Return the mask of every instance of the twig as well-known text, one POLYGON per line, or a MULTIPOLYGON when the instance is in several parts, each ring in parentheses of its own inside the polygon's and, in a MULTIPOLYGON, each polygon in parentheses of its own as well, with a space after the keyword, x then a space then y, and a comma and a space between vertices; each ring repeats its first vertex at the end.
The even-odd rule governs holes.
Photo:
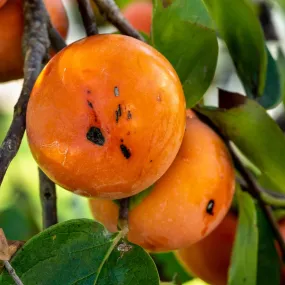
POLYGON ((236 154, 228 141, 226 141, 229 150, 232 156, 233 161, 236 168, 239 172, 247 184, 248 185, 247 190, 258 202, 270 224, 276 239, 280 247, 281 252, 283 261, 285 262, 285 244, 282 236, 279 230, 278 224, 273 214, 272 208, 263 201, 261 193, 263 192, 262 190, 255 180, 251 173, 245 168, 240 159, 236 154))
POLYGON ((126 19, 125 19, 120 10, 114 1, 115 0, 93 0, 97 6, 101 14, 106 16, 106 17, 110 23, 111 23, 123 34, 133 37, 142 41, 146 41, 145 40, 136 29, 134 29, 126 19))
POLYGON ((47 32, 46 15, 42 0, 26 0, 24 7, 25 22, 24 23, 23 48, 25 56, 24 67, 24 81, 22 90, 18 101, 14 108, 14 116, 10 127, 0 149, 0 186, 10 163, 18 152, 26 127, 26 111, 30 93, 42 67, 42 60, 46 57, 49 46, 49 41, 47 32))
POLYGON ((62 49, 66 47, 66 44, 64 40, 59 33, 53 26, 49 19, 48 26, 48 33, 52 48, 57 52, 61 51, 62 49))
POLYGON ((124 198, 120 200, 119 201, 120 206, 119 209, 119 220, 118 224, 121 230, 125 230, 127 234, 128 230, 128 227, 129 211, 130 198, 124 198))
POLYGON ((9 262, 10 261, 4 261, 4 265, 6 269, 9 274, 13 279, 17 285, 24 285, 16 273, 14 269, 9 262))
POLYGON ((95 16, 91 5, 90 2, 90 0, 77 0, 79 8, 79 9, 83 22, 86 32, 87 36, 90 36, 98 34, 98 28, 97 28, 95 16))
POLYGON ((57 215, 56 194, 56 187, 54 183, 39 169, 40 191, 40 195, 42 207, 43 215, 43 227, 44 229, 50 227, 50 226, 55 224, 58 222, 57 215))

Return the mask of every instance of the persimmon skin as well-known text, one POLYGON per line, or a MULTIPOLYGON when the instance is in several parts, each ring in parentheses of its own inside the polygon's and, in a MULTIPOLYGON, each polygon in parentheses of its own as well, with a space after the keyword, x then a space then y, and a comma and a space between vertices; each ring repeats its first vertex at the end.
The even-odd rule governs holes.
POLYGON ((230 263, 232 249, 234 241, 237 224, 237 219, 233 214, 229 213, 213 232, 200 241, 187 248, 181 249, 177 251, 176 255, 178 259, 188 272, 189 271, 193 275, 198 277, 211 285, 227 285, 227 280, 228 270, 230 263))
MULTIPOLYGON (((22 53, 22 39, 24 28, 23 0, 9 0, 0 7, 0 82, 18 79, 23 77, 23 73, 24 57, 22 53)), ((68 18, 61 0, 45 0, 46 7, 51 17, 51 20, 54 26, 63 37, 66 38, 68 27, 68 18)))
POLYGON ((144 32, 148 35, 149 35, 151 30, 152 16, 152 7, 153 9, 152 3, 148 2, 134 2, 130 4, 125 8, 122 10, 124 16, 130 23, 134 28, 140 31, 144 32))
MULTIPOLYGON (((226 285, 227 283, 228 273, 235 236, 237 228, 237 216, 229 212, 224 219, 215 230, 202 240, 187 248, 181 249, 176 252, 176 256, 181 263, 185 268, 188 271, 193 275, 198 277, 211 285, 226 285)), ((279 221, 279 229, 285 241, 285 219, 279 221)), ((281 285, 285 285, 285 267, 283 264, 281 272, 281 285)), ((279 252, 280 258, 282 254, 279 252)))
MULTIPOLYGON (((151 192, 136 206, 129 213, 129 230, 128 239, 150 251, 167 251, 189 246, 208 235, 222 220, 230 207, 234 191, 234 172, 231 160, 227 150, 220 138, 207 126, 200 121, 189 109, 187 115, 186 132, 180 149, 173 163, 164 175, 155 183, 151 192)), ((111 231, 115 231, 118 218, 118 207, 114 202, 91 198, 90 203, 91 210, 95 219, 102 223, 111 231)))
POLYGON ((185 129, 185 100, 181 83, 171 64, 157 51, 150 46, 135 39, 121 35, 97 35, 74 43, 55 56, 48 64, 39 77, 32 92, 27 111, 27 132, 29 144, 35 159, 46 174, 55 182, 65 188, 83 196, 117 199, 133 195, 147 188, 163 175, 173 161, 181 145, 185 129))
POLYGON ((0 0, 0 8, 8 1, 6 0, 0 0))

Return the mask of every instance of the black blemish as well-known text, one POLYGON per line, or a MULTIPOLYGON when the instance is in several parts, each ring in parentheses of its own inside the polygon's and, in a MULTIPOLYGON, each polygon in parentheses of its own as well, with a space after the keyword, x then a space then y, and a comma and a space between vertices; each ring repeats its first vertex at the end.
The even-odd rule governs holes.
POLYGON ((89 89, 87 89, 86 92, 87 94, 91 94, 91 90, 89 89))
POLYGON ((100 146, 103 146, 105 142, 105 139, 101 131, 98 127, 90 127, 90 128, 87 133, 86 136, 88 140, 100 146))
POLYGON ((117 110, 115 112, 116 120, 117 124, 119 120, 119 116, 120 118, 122 114, 121 108, 121 105, 119 103, 117 110))
POLYGON ((150 160, 150 163, 154 162, 152 161, 154 160, 150 160))
POLYGON ((93 109, 93 104, 89 101, 87 99, 88 106, 93 109))
POLYGON ((130 131, 129 132, 128 130, 127 135, 130 135, 130 131))
POLYGON ((213 211, 215 203, 215 202, 212 198, 208 203, 206 210, 206 212, 210 215, 214 215, 213 211))
POLYGON ((122 145, 121 143, 120 148, 125 158, 128 159, 131 157, 131 153, 129 149, 123 144, 122 145))
POLYGON ((123 143, 125 141, 122 139, 120 139, 120 142, 123 143))
POLYGON ((116 85, 114 88, 114 94, 117 98, 119 95, 119 89, 116 85))
POLYGON ((132 117, 131 111, 129 110, 128 110, 127 114, 127 118, 129 121, 132 117))

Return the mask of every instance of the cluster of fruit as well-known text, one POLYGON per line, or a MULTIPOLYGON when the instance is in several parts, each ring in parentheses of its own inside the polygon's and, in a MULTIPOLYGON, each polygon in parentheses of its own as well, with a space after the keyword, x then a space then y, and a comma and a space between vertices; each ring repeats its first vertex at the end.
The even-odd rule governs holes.
MULTIPOLYGON (((226 147, 218 135, 200 120, 193 111, 185 109, 185 100, 182 86, 174 69, 164 56, 147 44, 126 36, 112 34, 93 36, 71 44, 52 58, 42 71, 35 84, 29 101, 27 113, 27 136, 32 153, 39 166, 51 180, 66 189, 90 198, 90 205, 95 219, 104 224, 109 231, 113 232, 117 231, 119 208, 116 200, 130 197, 128 240, 141 246, 150 251, 163 251, 178 250, 178 255, 195 274, 215 284, 226 284, 226 272, 216 280, 211 280, 210 272, 200 273, 199 268, 214 269, 204 265, 213 259, 206 241, 219 230, 230 219, 227 215, 233 197, 235 185, 235 174, 231 159, 226 147)), ((23 77, 23 56, 21 50, 21 39, 23 32, 22 0, 1 1, 0 2, 0 28, 1 32, 0 63, 0 82, 23 77)), ((63 37, 67 36, 68 20, 61 1, 45 1, 53 24, 63 37)), ((149 33, 151 20, 151 4, 140 4, 147 8, 133 11, 148 11, 147 25, 143 27, 134 22, 139 19, 131 10, 124 11, 127 18, 139 29, 149 33)), ((234 224, 229 233, 231 242, 226 262, 228 262, 234 234, 234 224)), ((226 269, 227 265, 215 264, 226 269)))

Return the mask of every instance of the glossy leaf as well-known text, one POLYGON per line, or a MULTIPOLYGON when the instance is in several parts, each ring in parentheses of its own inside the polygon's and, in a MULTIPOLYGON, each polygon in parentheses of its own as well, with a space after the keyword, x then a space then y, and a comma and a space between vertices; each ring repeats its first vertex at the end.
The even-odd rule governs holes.
POLYGON ((257 280, 256 284, 261 285, 280 285, 280 261, 274 242, 274 238, 275 238, 270 225, 267 219, 261 209, 257 206, 258 228, 259 235, 258 254, 258 261, 257 280))
POLYGON ((267 50, 267 67, 266 76, 265 87, 262 96, 257 98, 257 100, 264 108, 269 109, 276 107, 282 100, 282 94, 281 85, 282 81, 277 64, 275 60, 272 56, 268 49, 267 50))
MULTIPOLYGON (((285 57, 283 52, 279 47, 278 52, 278 54, 277 63, 279 71, 281 84, 281 91, 283 99, 283 104, 285 104, 285 57)), ((284 1, 285 3, 285 0, 284 1)))
POLYGON ((221 37, 224 39, 234 63, 238 74, 249 96, 251 97, 262 96, 265 84, 267 60, 264 37, 262 29, 249 0, 204 0, 216 24, 221 37))
MULTIPOLYGON (((285 138, 281 130, 275 122, 258 103, 250 99, 243 97, 246 103, 228 109, 203 107, 197 107, 197 110, 208 117, 219 129, 223 134, 235 143, 235 144, 242 152, 276 187, 279 191, 285 193, 285 177, 284 173, 285 165, 285 138)), ((233 93, 223 91, 223 96, 227 96, 229 101, 233 93)), ((238 96, 238 94, 234 94, 234 96, 238 96)))
POLYGON ((238 191, 237 198, 238 196, 239 210, 239 218, 238 222, 237 233, 235 239, 229 272, 229 279, 228 284, 231 285, 251 285, 256 284, 258 253, 258 239, 257 218, 257 214, 255 204, 253 200, 249 194, 245 192, 238 191))
POLYGON ((218 50, 218 45, 215 31, 212 27, 212 21, 202 0, 175 0, 168 8, 163 7, 161 0, 154 0, 153 20, 151 36, 151 43, 157 49, 169 60, 174 67, 183 85, 187 106, 192 107, 201 99, 208 88, 214 76, 217 62, 218 50))
MULTIPOLYGON (((159 277, 153 261, 150 257, 143 249, 138 246, 128 243, 122 239, 122 232, 111 234, 100 224, 88 219, 79 219, 77 220, 72 220, 56 225, 46 230, 29 241, 20 249, 12 260, 12 265, 24 284, 59 285, 67 284, 88 285, 116 285, 118 284, 159 285, 159 277)), ((10 276, 5 272, 0 278, 1 285, 14 284, 10 276)))

